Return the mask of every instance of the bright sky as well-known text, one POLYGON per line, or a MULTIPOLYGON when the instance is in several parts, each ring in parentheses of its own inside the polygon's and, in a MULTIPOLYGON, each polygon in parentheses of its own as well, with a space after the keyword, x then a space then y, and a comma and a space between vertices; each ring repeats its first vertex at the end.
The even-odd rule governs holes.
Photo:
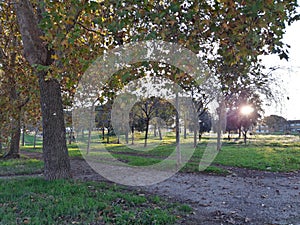
POLYGON ((290 45, 291 47, 289 50, 290 54, 289 55, 290 58, 289 61, 284 60, 280 60, 278 56, 267 56, 263 58, 263 61, 267 67, 274 66, 279 66, 282 68, 274 72, 274 73, 277 78, 278 82, 277 82, 280 87, 283 94, 282 99, 278 104, 273 104, 269 106, 264 107, 266 116, 272 114, 280 115, 290 120, 299 119, 300 121, 300 43, 299 39, 300 35, 300 20, 287 27, 284 37, 284 42, 290 45))

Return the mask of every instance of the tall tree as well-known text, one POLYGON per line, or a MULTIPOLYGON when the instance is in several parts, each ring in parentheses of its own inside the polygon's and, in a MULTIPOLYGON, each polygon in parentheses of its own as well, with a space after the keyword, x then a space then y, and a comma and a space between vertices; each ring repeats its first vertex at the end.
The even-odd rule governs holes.
POLYGON ((44 173, 45 179, 50 180, 62 178, 68 178, 71 176, 70 171, 70 165, 66 143, 66 132, 64 122, 63 104, 62 103, 60 84, 58 80, 49 76, 50 71, 46 68, 53 63, 53 57, 51 58, 53 51, 41 38, 44 34, 39 25, 39 21, 43 15, 44 9, 40 3, 35 11, 35 9, 29 0, 24 0, 15 2, 15 10, 17 17, 20 31, 22 38, 24 50, 24 55, 27 60, 34 69, 39 79, 40 97, 42 115, 43 131, 43 153, 45 165, 44 166, 44 173))

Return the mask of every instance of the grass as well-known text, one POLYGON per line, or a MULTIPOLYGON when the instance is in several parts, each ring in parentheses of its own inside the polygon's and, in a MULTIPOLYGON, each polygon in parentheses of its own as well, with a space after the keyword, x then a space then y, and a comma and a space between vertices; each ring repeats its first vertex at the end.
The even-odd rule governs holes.
MULTIPOLYGON (((300 170, 300 137, 291 135, 259 135, 252 136, 247 145, 243 145, 243 141, 227 141, 225 138, 222 144, 222 149, 217 155, 212 164, 204 172, 219 174, 227 174, 227 170, 218 167, 218 165, 247 168, 251 169, 278 172, 284 172, 300 170)), ((112 144, 101 143, 102 140, 94 134, 90 157, 99 156, 105 160, 108 154, 130 165, 139 166, 143 166, 152 165, 166 159, 175 149, 174 138, 171 134, 167 134, 161 142, 154 148, 150 147, 145 149, 143 145, 142 135, 138 135, 134 145, 128 145, 116 144, 116 137, 111 137, 112 144), (104 149, 104 146, 106 151, 102 151, 101 148, 104 149)), ((215 138, 211 138, 204 136, 188 163, 183 167, 181 171, 186 172, 197 172, 199 169, 199 164, 208 143, 211 142, 216 142, 215 138)), ((86 153, 79 150, 77 144, 79 144, 84 150, 84 146, 81 142, 68 145, 69 153, 70 157, 82 157, 83 153, 85 157, 86 153)), ((40 146, 35 150, 27 146, 24 149, 28 151, 41 151, 40 146)), ((191 140, 191 136, 189 140, 182 139, 183 143, 191 140)), ((149 140, 150 146, 153 144, 152 140, 149 140)))
POLYGON ((14 159, 4 160, 0 160, 0 176, 15 175, 21 175, 37 173, 41 173, 43 169, 43 162, 39 160, 35 159, 23 158, 19 158, 21 159, 14 159))
POLYGON ((12 179, 0 180, 0 224, 105 224, 174 224, 177 219, 190 211, 189 206, 177 205, 164 202, 158 197, 148 197, 144 195, 127 191, 117 186, 100 183, 59 180, 51 182, 45 181, 39 178, 29 178, 25 179, 12 179))

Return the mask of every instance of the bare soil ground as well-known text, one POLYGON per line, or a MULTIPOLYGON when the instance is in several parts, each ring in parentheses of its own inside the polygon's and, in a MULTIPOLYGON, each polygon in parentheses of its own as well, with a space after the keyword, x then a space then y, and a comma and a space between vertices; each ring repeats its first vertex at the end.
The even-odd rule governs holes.
MULTIPOLYGON (((239 168, 225 167, 233 173, 227 176, 223 176, 211 175, 203 173, 179 173, 161 183, 150 186, 142 187, 130 188, 147 194, 163 196, 171 201, 183 203, 190 205, 193 209, 192 213, 179 221, 179 224, 196 225, 234 224, 273 225, 286 224, 300 225, 300 171, 288 173, 279 173, 258 171, 239 168)), ((81 159, 71 159, 72 172, 74 179, 100 181, 107 181, 105 178, 93 171, 85 161, 81 159)), ((26 153, 27 156, 41 158, 41 155, 33 153, 26 153)))

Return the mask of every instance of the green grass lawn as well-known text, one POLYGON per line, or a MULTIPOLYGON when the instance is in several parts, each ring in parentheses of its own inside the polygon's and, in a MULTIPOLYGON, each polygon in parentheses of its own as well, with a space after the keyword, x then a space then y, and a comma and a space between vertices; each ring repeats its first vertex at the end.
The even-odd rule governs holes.
MULTIPOLYGON (((174 224, 176 219, 191 211, 190 206, 166 203, 157 197, 148 197, 141 194, 129 192, 115 185, 91 182, 67 181, 60 180, 51 182, 47 182, 40 178, 12 178, 6 179, 0 178, 0 224, 111 224, 174 224)), ((300 138, 296 136, 272 135, 252 136, 246 146, 240 141, 223 141, 222 150, 218 153, 211 166, 207 167, 206 172, 217 174, 226 174, 227 171, 219 167, 219 165, 249 168, 251 169, 282 172, 300 170, 300 138)), ((110 154, 126 163, 139 166, 150 165, 165 159, 175 150, 174 137, 168 136, 154 148, 143 148, 143 139, 137 140, 134 149, 121 144, 115 144, 116 139, 110 138, 114 143, 107 144, 102 142, 101 146, 106 148, 109 152, 95 151, 102 140, 98 138, 93 140, 90 155, 105 157, 110 154)), ((21 157, 22 159, 0 160, 0 175, 29 174, 42 171, 43 161, 21 157)), ((185 172, 198 172, 199 163, 208 143, 214 143, 216 139, 205 136, 198 146, 188 163, 181 170, 185 172)), ((73 143, 68 145, 70 158, 84 157, 85 151, 81 152, 76 145, 81 143, 73 143)), ((41 142, 39 142, 36 149, 27 141, 27 145, 22 147, 22 151, 41 152, 41 142)), ((183 145, 190 140, 182 140, 183 145)))
MULTIPOLYGON (((252 136, 247 145, 243 144, 242 140, 238 141, 229 141, 224 138, 222 145, 222 149, 218 154, 210 167, 205 172, 226 173, 226 170, 219 168, 218 165, 248 168, 252 169, 261 170, 283 172, 300 170, 300 137, 291 135, 259 135, 252 136)), ((133 146, 129 144, 128 146, 121 144, 116 144, 116 137, 110 137, 112 143, 108 144, 102 141, 97 134, 93 136, 90 157, 99 156, 104 159, 110 154, 128 164, 138 166, 142 166, 151 165, 160 162, 168 157, 175 149, 174 137, 169 133, 161 142, 149 140, 150 147, 145 149, 143 146, 143 136, 139 134, 133 146), (104 147, 108 151, 101 151, 104 147), (157 146, 153 148, 153 143, 157 146)), ((216 138, 210 138, 205 135, 201 142, 196 149, 192 157, 182 170, 185 172, 197 172, 199 167, 199 163, 206 147, 209 142, 216 142, 216 138)), ((68 145, 69 153, 70 157, 81 157, 86 154, 83 143, 79 142, 68 145), (82 148, 82 152, 77 148, 78 143, 82 148)), ((41 152, 41 145, 37 145, 37 149, 33 150, 32 146, 28 145, 22 148, 28 151, 37 151, 41 152)), ((185 142, 191 141, 191 137, 187 140, 182 139, 183 147, 185 142)))
POLYGON ((21 157, 23 158, 17 159, 13 159, 5 160, 1 159, 0 162, 0 176, 15 175, 21 175, 37 173, 41 173, 43 170, 43 162, 40 160, 36 159, 32 159, 21 157))
POLYGON ((119 186, 93 182, 86 182, 59 180, 50 182, 45 181, 40 178, 32 178, 22 179, 0 179, 0 224, 104 224, 129 224, 174 224, 177 219, 191 211, 190 207, 186 205, 173 204, 162 201, 159 197, 130 192, 123 189, 119 186))

